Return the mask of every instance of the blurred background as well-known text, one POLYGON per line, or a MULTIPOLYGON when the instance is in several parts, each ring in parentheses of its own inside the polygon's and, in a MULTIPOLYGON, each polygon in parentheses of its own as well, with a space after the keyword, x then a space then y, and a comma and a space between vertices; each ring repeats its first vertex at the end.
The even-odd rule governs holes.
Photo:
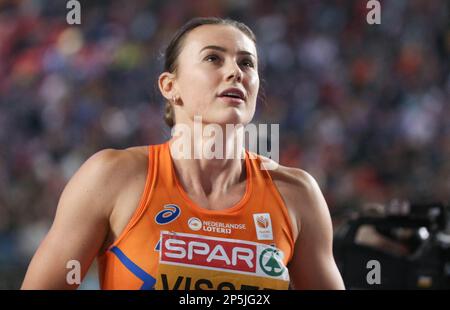
MULTIPOLYGON (((434 287, 436 277, 450 272, 450 265, 444 257, 449 245, 442 206, 450 201, 450 84, 449 63, 450 45, 449 2, 444 0, 381 0, 381 25, 368 25, 366 0, 311 0, 147 1, 141 0, 81 1, 81 24, 71 26, 66 23, 66 0, 0 0, 0 289, 18 289, 31 257, 51 225, 59 197, 67 181, 88 157, 101 149, 160 143, 170 138, 170 131, 163 121, 163 101, 155 83, 163 67, 161 53, 176 29, 192 17, 203 16, 229 17, 243 22, 252 28, 257 36, 262 88, 254 123, 280 123, 280 164, 303 168, 316 178, 328 202, 336 231, 335 243, 347 245, 335 250, 347 287, 360 287, 352 281, 365 269, 357 271, 347 267, 354 251, 363 256, 370 247, 378 247, 369 255, 385 255, 394 263, 416 260, 426 254, 416 252, 422 243, 437 251, 425 269, 429 274, 393 285, 393 288, 434 287), (401 230, 380 229, 373 221, 358 223, 350 222, 369 212, 385 224, 393 218, 386 215, 386 206, 396 214, 394 221, 403 216, 410 227, 396 223, 401 230), (349 236, 351 228, 366 223, 372 224, 361 236, 349 236), (363 247, 357 248, 357 238, 370 241, 363 247), (423 204, 418 209, 410 208, 414 204, 423 204)), ((81 288, 98 288, 94 266, 81 288)), ((416 272, 426 263, 412 266, 416 272)))

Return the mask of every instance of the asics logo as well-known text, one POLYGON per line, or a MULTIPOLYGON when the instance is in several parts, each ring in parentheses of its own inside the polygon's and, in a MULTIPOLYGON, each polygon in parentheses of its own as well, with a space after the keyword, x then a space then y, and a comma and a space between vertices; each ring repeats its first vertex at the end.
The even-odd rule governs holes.
POLYGON ((175 220, 181 214, 181 210, 180 209, 177 205, 173 204, 168 204, 163 207, 164 209, 159 212, 155 217, 155 220, 157 224, 163 225, 167 224, 175 220))

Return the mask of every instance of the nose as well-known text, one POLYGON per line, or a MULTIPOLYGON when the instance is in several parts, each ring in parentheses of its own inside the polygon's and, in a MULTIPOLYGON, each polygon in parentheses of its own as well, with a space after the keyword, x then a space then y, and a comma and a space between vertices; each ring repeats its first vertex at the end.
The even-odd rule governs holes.
POLYGON ((229 81, 234 81, 241 82, 242 80, 242 71, 239 66, 239 65, 234 62, 231 62, 233 63, 229 66, 226 80, 229 81))

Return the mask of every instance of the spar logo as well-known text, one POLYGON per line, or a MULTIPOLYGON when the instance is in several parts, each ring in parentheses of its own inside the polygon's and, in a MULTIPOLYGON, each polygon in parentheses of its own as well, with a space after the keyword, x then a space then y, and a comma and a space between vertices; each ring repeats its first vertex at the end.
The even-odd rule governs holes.
POLYGON ((164 225, 169 223, 173 221, 177 218, 178 218, 181 213, 180 209, 177 205, 173 204, 166 204, 168 205, 164 205, 163 210, 158 213, 155 217, 155 222, 161 225, 164 225))
POLYGON ((161 262, 169 262, 186 265, 205 266, 222 269, 255 273, 257 261, 257 250, 256 245, 239 242, 231 241, 221 238, 214 238, 195 235, 181 234, 178 233, 174 234, 162 232, 161 241, 162 239, 160 256, 161 262))
POLYGON ((267 248, 260 254, 259 259, 259 263, 264 273, 273 277, 277 277, 283 274, 286 268, 282 262, 283 256, 282 252, 275 248, 267 248))

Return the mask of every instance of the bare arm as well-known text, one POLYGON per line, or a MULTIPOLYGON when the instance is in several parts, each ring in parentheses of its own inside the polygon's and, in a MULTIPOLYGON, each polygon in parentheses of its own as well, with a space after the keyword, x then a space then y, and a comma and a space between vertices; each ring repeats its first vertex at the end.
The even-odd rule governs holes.
POLYGON ((71 260, 77 260, 81 267, 81 279, 85 275, 104 242, 109 230, 109 217, 116 198, 116 187, 114 181, 118 176, 115 168, 118 164, 118 151, 110 150, 104 150, 97 153, 87 160, 75 174, 64 189, 59 201, 55 218, 52 227, 35 254, 29 266, 21 289, 76 289, 78 285, 68 284, 65 277, 70 270, 66 268, 67 262, 71 260))
POLYGON ((291 279, 291 283, 294 289, 345 289, 343 281, 335 262, 332 250, 333 235, 332 224, 327 204, 317 183, 312 176, 303 171, 301 177, 303 186, 301 190, 302 196, 301 195, 302 206, 299 210, 300 222, 300 231, 295 245, 294 254, 289 270, 291 279))

